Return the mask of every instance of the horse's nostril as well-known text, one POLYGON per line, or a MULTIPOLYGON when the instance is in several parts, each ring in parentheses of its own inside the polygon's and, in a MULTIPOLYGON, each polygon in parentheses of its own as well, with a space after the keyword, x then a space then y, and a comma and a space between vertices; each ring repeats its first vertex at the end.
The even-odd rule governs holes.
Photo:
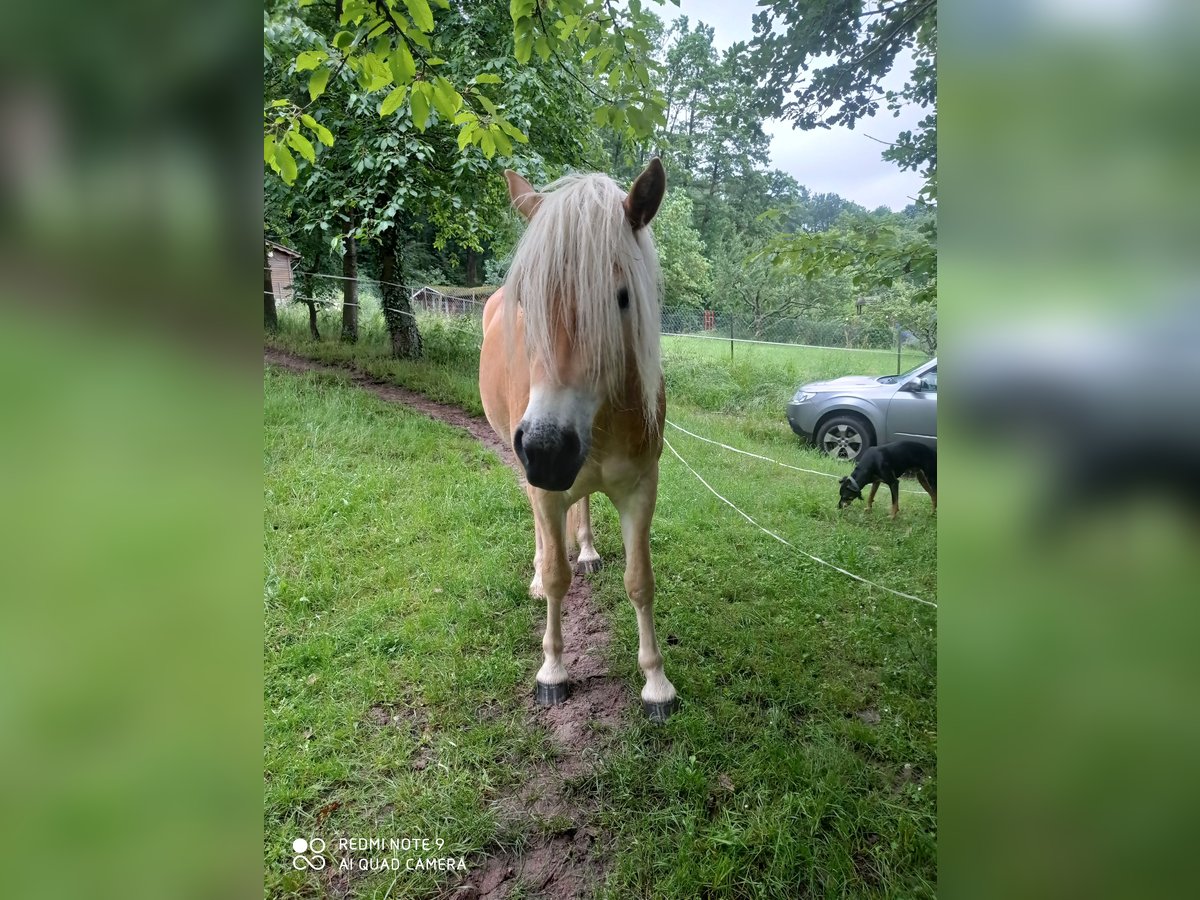
POLYGON ((514 450, 518 456, 522 456, 523 444, 523 439, 524 433, 523 428, 518 427, 514 435, 514 450))
POLYGON ((562 453, 565 458, 572 459, 579 455, 580 448, 580 442, 577 433, 573 430, 564 430, 562 434, 562 453))

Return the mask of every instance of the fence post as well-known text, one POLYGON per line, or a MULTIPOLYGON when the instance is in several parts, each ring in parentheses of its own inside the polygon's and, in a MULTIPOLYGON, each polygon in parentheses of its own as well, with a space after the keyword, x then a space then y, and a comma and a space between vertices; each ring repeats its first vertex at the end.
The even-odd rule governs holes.
POLYGON ((897 322, 896 326, 897 340, 897 374, 900 374, 902 370, 901 365, 901 335, 902 333, 900 324, 897 322))
POLYGON ((730 353, 731 363, 733 362, 734 356, 734 315, 731 309, 730 316, 730 353))

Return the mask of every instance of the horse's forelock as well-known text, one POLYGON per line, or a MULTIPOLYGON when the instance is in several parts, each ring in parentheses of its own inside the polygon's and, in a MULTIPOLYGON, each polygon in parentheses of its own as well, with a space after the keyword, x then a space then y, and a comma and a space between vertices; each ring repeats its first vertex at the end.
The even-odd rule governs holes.
POLYGON ((628 366, 635 366, 642 391, 642 404, 649 431, 656 431, 661 364, 659 351, 661 274, 650 228, 630 229, 622 204, 626 194, 611 178, 598 174, 567 176, 546 187, 541 203, 518 244, 505 283, 506 313, 512 328, 518 306, 524 310, 524 340, 531 356, 546 361, 553 359, 556 335, 562 326, 574 337, 571 350, 589 381, 611 399, 617 397, 625 385, 628 366), (634 339, 631 359, 626 358, 621 317, 628 317, 634 339), (617 301, 620 287, 629 289, 629 306, 622 312, 617 301))

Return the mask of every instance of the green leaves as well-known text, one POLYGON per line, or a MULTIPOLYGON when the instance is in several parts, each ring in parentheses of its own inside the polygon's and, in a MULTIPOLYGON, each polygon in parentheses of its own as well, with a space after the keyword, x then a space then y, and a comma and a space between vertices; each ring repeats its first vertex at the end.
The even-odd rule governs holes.
POLYGON ((433 15, 427 0, 405 0, 405 4, 413 21, 421 31, 428 33, 432 31, 434 26, 434 22, 433 15))
POLYGON ((492 140, 494 146, 502 155, 511 156, 512 152, 512 147, 511 143, 499 125, 493 124, 489 129, 488 133, 492 140))
POLYGON ((300 53, 297 57, 295 67, 297 72, 300 72, 314 69, 323 62, 328 59, 328 54, 322 50, 307 50, 300 53))
POLYGON ((381 117, 385 117, 394 113, 403 103, 407 95, 408 89, 408 85, 404 84, 392 90, 387 96, 381 104, 379 112, 381 117))
POLYGON ((330 69, 323 67, 315 70, 309 78, 308 89, 310 100, 314 101, 324 93, 331 74, 330 69))
POLYGON ((413 123, 419 130, 424 131, 428 123, 430 108, 429 94, 430 90, 430 84, 423 82, 417 82, 413 86, 410 104, 413 123))
POLYGON ((301 122, 313 132, 321 143, 327 146, 333 146, 334 141, 333 136, 329 129, 317 122, 311 115, 304 114, 300 116, 301 122))
POLYGON ((413 80, 416 70, 415 62, 406 44, 401 40, 389 58, 389 66, 396 85, 408 85, 413 80))
POLYGON ((359 82, 363 89, 369 93, 383 88, 392 83, 392 73, 375 53, 370 52, 363 55, 360 60, 359 82))
POLYGON ((519 64, 524 65, 528 63, 531 56, 535 37, 533 19, 528 15, 534 8, 534 0, 511 0, 510 9, 514 24, 514 57, 519 64))
POLYGON ((508 121, 504 119, 499 119, 497 123, 504 133, 513 139, 523 144, 528 143, 529 140, 527 136, 508 121))
POLYGON ((274 159, 275 167, 286 184, 292 185, 297 178, 298 170, 295 159, 284 144, 277 144, 274 159))
POLYGON ((286 132, 286 140, 289 145, 298 152, 306 160, 310 163, 315 163, 316 159, 315 150, 311 142, 298 131, 293 129, 286 132))
POLYGON ((433 82, 433 104, 444 119, 451 120, 462 105, 463 99, 446 78, 439 76, 433 82))
POLYGON ((494 156, 496 147, 494 136, 489 130, 488 132, 483 132, 480 138, 480 146, 482 151, 489 160, 494 156))
POLYGON ((472 142, 473 132, 476 126, 472 124, 462 128, 459 133, 457 140, 458 148, 460 152, 464 151, 472 142))
MULTIPOLYGON (((566 79, 556 76, 558 82, 593 90, 580 80, 589 76, 575 61, 586 54, 591 69, 604 75, 609 96, 600 98, 598 120, 641 140, 651 134, 664 117, 661 93, 651 87, 647 62, 652 46, 641 30, 653 24, 639 3, 610 5, 591 0, 510 0, 508 8, 514 35, 511 51, 495 45, 497 24, 502 28, 504 11, 483 3, 467 17, 446 0, 343 0, 337 23, 332 25, 324 4, 315 4, 299 16, 308 29, 327 29, 312 47, 299 53, 285 74, 306 73, 309 105, 284 98, 266 119, 272 137, 264 137, 264 160, 290 184, 295 178, 298 161, 316 164, 316 142, 333 147, 338 126, 349 126, 358 113, 347 110, 354 92, 379 95, 368 102, 382 119, 395 115, 407 103, 415 131, 428 132, 435 122, 454 126, 458 152, 466 154, 475 146, 488 159, 511 155, 516 144, 528 144, 529 138, 506 118, 508 104, 528 88, 504 87, 514 74, 511 57, 526 65, 539 56, 546 66, 563 68, 566 79), (338 102, 327 104, 320 123, 307 110, 329 90, 332 77, 345 68, 351 77, 338 80, 338 102), (459 40, 465 32, 486 40, 474 75, 459 40), (437 29, 434 6, 453 11, 445 17, 450 27, 437 29), (483 95, 484 86, 500 87, 493 98, 483 95)), ((515 104, 523 120, 529 118, 528 99, 515 104)), ((541 95, 551 95, 550 87, 540 87, 541 95)), ((289 66, 286 54, 280 65, 289 66)), ((404 134, 403 124, 394 133, 404 134)))

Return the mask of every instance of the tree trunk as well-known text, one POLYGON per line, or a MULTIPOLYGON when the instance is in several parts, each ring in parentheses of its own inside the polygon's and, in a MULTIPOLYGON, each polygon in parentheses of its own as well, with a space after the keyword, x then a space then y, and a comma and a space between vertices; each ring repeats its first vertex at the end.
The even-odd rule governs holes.
POLYGON ((278 331, 279 326, 276 308, 276 300, 274 294, 270 261, 267 248, 264 243, 264 326, 267 331, 273 333, 278 331))
POLYGON ((474 249, 468 249, 466 260, 466 283, 468 287, 474 287, 479 285, 478 270, 478 262, 479 254, 474 249))
POLYGON ((412 310, 409 295, 398 285, 402 280, 403 274, 401 262, 399 258, 395 228, 389 228, 381 236, 380 254, 381 258, 381 297, 384 316, 390 336, 393 355, 398 358, 416 359, 420 357, 422 352, 421 339, 412 310))
POLYGON ((343 259, 343 298, 341 340, 351 343, 358 341, 358 326, 359 312, 357 284, 358 271, 356 242, 353 233, 353 220, 351 220, 351 230, 346 237, 343 259))
POLYGON ((310 274, 302 274, 293 282, 292 291, 292 298, 294 303, 302 304, 306 306, 308 310, 310 336, 313 341, 321 341, 317 323, 316 278, 310 274))
POLYGON ((321 338, 318 328, 317 318, 316 303, 314 299, 310 296, 303 301, 308 308, 310 333, 312 340, 320 342, 321 338))

